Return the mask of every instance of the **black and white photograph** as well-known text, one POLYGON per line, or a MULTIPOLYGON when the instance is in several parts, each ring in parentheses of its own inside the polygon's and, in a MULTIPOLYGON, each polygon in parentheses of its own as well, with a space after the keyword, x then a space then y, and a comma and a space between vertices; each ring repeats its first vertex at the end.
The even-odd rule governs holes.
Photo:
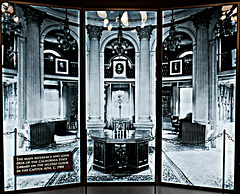
POLYGON ((199 190, 226 193, 238 193, 239 163, 237 133, 239 106, 238 100, 239 94, 239 12, 240 2, 208 4, 204 3, 186 3, 174 0, 174 4, 151 1, 148 6, 142 1, 126 2, 96 1, 63 1, 50 4, 37 2, 33 3, 17 1, 1 2, 1 65, 2 149, 0 157, 0 192, 20 193, 40 191, 66 190, 87 193, 115 193, 111 191, 134 193, 158 193, 177 193, 189 189, 189 193, 199 190))
POLYGON ((56 70, 56 73, 61 74, 68 74, 68 60, 62 59, 58 59, 57 57, 55 61, 56 63, 56 68, 55 66, 56 70))
POLYGON ((157 11, 118 11, 110 10, 108 11, 86 11, 86 35, 87 87, 87 113, 86 117, 87 129, 87 181, 90 183, 97 183, 102 182, 109 183, 120 182, 124 183, 129 182, 155 182, 155 132, 156 128, 155 109, 156 42, 157 37, 156 35, 157 11))
POLYGON ((79 48, 78 44, 79 26, 79 10, 60 8, 9 3, 6 2, 1 4, 2 16, 2 48, 4 55, 2 66, 3 116, 4 164, 4 191, 14 191, 37 188, 66 185, 67 184, 80 183, 80 150, 79 115, 79 69, 79 48))
POLYGON ((170 61, 170 75, 181 75, 182 73, 182 60, 173 60, 175 61, 170 61))
POLYGON ((164 10, 162 19, 163 23, 162 44, 163 44, 162 77, 162 160, 161 182, 168 183, 230 190, 234 190, 235 170, 234 172, 235 140, 235 117, 236 65, 236 61, 237 33, 237 5, 229 5, 182 9, 164 10))
POLYGON ((112 64, 113 62, 114 74, 113 76, 116 77, 122 77, 122 78, 126 77, 126 65, 127 61, 125 60, 119 61, 121 60, 113 60, 112 64))

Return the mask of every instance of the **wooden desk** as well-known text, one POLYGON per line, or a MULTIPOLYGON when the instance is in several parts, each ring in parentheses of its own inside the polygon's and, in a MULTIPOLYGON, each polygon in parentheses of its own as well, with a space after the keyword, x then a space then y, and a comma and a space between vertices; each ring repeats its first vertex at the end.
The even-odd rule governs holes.
POLYGON ((53 144, 55 143, 54 138, 54 127, 55 129, 54 123, 47 122, 41 121, 43 122, 32 123, 28 126, 30 126, 30 142, 31 140, 30 147, 31 149, 35 148, 39 148, 43 146, 48 146, 49 144, 53 144))
POLYGON ((51 144, 55 144, 54 137, 55 133, 57 135, 66 135, 67 131, 67 120, 63 119, 58 119, 54 120, 51 120, 39 121, 35 123, 31 123, 29 124, 30 128, 30 139, 32 143, 30 145, 31 148, 39 148, 50 145, 51 144))
POLYGON ((103 131, 94 131, 91 133, 91 137, 94 141, 94 154, 93 169, 101 171, 105 173, 108 173, 112 171, 122 171, 122 169, 130 170, 134 172, 139 172, 148 168, 149 167, 148 160, 148 154, 149 148, 148 144, 151 139, 152 141, 152 136, 145 131, 136 132, 134 131, 127 131, 127 138, 115 138, 115 134, 110 130, 103 131))

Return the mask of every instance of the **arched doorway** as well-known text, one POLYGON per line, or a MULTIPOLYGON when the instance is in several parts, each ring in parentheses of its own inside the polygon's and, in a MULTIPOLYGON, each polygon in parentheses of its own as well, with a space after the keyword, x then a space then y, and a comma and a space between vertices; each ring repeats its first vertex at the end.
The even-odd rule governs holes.
POLYGON ((68 41, 66 41, 66 32, 62 29, 53 29, 46 34, 44 40, 44 118, 47 119, 58 118, 67 121, 67 130, 74 129, 75 131, 79 128, 77 123, 78 117, 78 64, 78 47, 77 42, 69 32, 68 37, 68 41))
MULTIPOLYGON (((175 48, 171 48, 166 44, 164 44, 163 59, 163 99, 162 97, 163 103, 163 111, 162 109, 163 117, 163 122, 170 122, 170 116, 176 116, 184 118, 188 112, 192 112, 192 82, 193 60, 193 42, 191 38, 187 33, 183 32, 177 32, 175 37, 178 37, 178 43, 175 48)), ((167 36, 165 40, 169 38, 167 36)))
POLYGON ((112 48, 114 47, 114 43, 118 39, 111 39, 106 45, 104 52, 104 121, 106 124, 104 128, 113 129, 117 121, 121 120, 127 123, 128 127, 132 128, 135 121, 134 114, 135 116, 135 50, 133 44, 129 40, 123 39, 123 40, 127 46, 124 52, 120 55, 115 52, 112 48), (121 94, 121 96, 118 95, 121 94))

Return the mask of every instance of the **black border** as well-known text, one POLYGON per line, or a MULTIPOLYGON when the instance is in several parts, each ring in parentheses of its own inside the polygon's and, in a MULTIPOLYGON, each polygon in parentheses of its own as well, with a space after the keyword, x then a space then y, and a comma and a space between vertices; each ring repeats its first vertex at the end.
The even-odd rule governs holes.
MULTIPOLYGON (((3 193, 4 191, 4 171, 3 154, 4 156, 3 147, 3 135, 1 135, 0 142, 1 146, 0 161, 0 192, 3 193)), ((0 104, 1 115, 0 119, 1 123, 0 130, 1 134, 3 134, 3 102, 2 79, 2 54, 0 56, 0 78, 1 76, 0 83, 1 84, 0 91, 1 95, 0 100, 1 103, 0 104)), ((0 25, 0 52, 2 53, 2 25, 0 25)))
POLYGON ((238 98, 239 98, 240 94, 240 87, 239 89, 240 83, 240 77, 239 79, 240 73, 240 19, 239 21, 240 15, 240 1, 238 4, 238 13, 237 32, 237 49, 236 56, 237 54, 236 69, 236 82, 235 107, 236 112, 235 113, 235 153, 235 178, 236 192, 239 192, 240 190, 240 184, 238 184, 240 181, 240 155, 239 151, 240 143, 239 141, 236 141, 236 139, 239 139, 240 135, 240 131, 238 130, 236 130, 240 124, 240 119, 238 119, 238 118, 240 114, 240 102, 238 98))
MULTIPOLYGON (((102 1, 96 0, 86 1, 68 0, 70 1, 60 0, 56 1, 52 0, 30 0, 23 0, 21 1, 7 1, 10 3, 27 4, 51 7, 57 7, 77 9, 80 11, 80 33, 79 37, 80 41, 80 70, 79 75, 81 84, 80 91, 80 114, 83 119, 81 120, 80 125, 81 129, 85 129, 85 130, 81 130, 81 157, 82 155, 81 164, 81 183, 77 184, 72 184, 59 186, 55 186, 43 188, 38 188, 22 190, 17 191, 20 193, 35 191, 44 191, 53 189, 57 189, 81 186, 93 185, 86 182, 86 160, 83 159, 86 154, 86 118, 85 120, 86 106, 85 104, 86 100, 86 87, 82 87, 86 80, 85 79, 85 14, 83 14, 86 7, 99 9, 112 8, 123 10, 123 7, 127 7, 128 9, 135 8, 147 10, 153 8, 158 10, 157 17, 157 28, 159 36, 157 36, 156 71, 156 100, 156 126, 160 129, 162 128, 161 113, 162 103, 161 105, 162 81, 161 77, 162 75, 162 67, 161 63, 162 59, 162 35, 162 20, 161 14, 163 10, 170 9, 193 8, 195 7, 218 6, 226 4, 238 4, 238 18, 240 18, 240 4, 239 0, 234 0, 227 2, 229 0, 198 0, 200 1, 184 0, 180 1, 174 0, 149 0, 151 1, 135 0, 131 1, 127 0, 118 1, 118 2, 107 0, 102 1)), ((240 113, 240 103, 238 100, 240 90, 238 86, 240 85, 239 75, 240 71, 239 63, 240 57, 239 53, 240 45, 240 22, 238 19, 237 46, 237 56, 236 79, 236 105, 235 137, 240 137, 240 131, 236 130, 240 123, 238 116, 240 113)), ((156 183, 152 183, 155 187, 155 194, 156 192, 156 186, 164 186, 178 188, 183 188, 197 190, 220 192, 222 190, 217 190, 214 188, 209 188, 166 183, 161 183, 161 173, 156 173, 155 175, 156 183)), ((240 141, 235 141, 235 188, 234 192, 240 191, 240 180, 240 156, 238 148, 240 145, 240 141)), ((3 146, 2 147, 0 157, 0 190, 2 194, 4 192, 3 159, 3 146)), ((161 130, 156 130, 156 155, 160 156, 162 144, 160 140, 162 137, 161 130)), ((155 165, 156 172, 161 172, 161 166, 157 163, 155 165)), ((1 132, 3 132, 3 113, 2 111, 1 116, 1 132)), ((1 94, 0 100, 1 102, 0 108, 3 111, 3 99, 1 94)), ((0 144, 3 145, 3 136, 0 139, 0 144)), ((0 72, 2 77, 2 64, 0 64, 1 69, 0 72)), ((106 186, 106 184, 96 184, 99 186, 101 185, 106 186)), ((111 187, 116 184, 110 183, 111 187)), ((16 192, 9 191, 8 193, 14 193, 16 192)), ((5 0, 0 0, 1 4, 5 0)), ((115 185, 125 185, 121 183, 115 185)), ((0 91, 2 93, 2 88, 1 86, 0 91)), ((154 158, 157 162, 157 157, 154 158)), ((0 82, 2 85, 2 78, 0 82)), ((130 185, 136 185, 135 183, 130 185)))

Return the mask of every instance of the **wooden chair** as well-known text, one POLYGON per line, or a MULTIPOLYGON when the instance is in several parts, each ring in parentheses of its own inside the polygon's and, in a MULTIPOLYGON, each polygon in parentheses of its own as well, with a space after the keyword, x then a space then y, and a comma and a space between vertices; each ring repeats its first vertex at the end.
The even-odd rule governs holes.
POLYGON ((68 129, 72 129, 75 130, 77 129, 77 120, 75 115, 71 115, 70 118, 69 124, 68 125, 68 129))
POLYGON ((175 133, 180 132, 181 123, 179 117, 180 116, 171 116, 172 127, 174 127, 174 132, 177 132, 175 133))

